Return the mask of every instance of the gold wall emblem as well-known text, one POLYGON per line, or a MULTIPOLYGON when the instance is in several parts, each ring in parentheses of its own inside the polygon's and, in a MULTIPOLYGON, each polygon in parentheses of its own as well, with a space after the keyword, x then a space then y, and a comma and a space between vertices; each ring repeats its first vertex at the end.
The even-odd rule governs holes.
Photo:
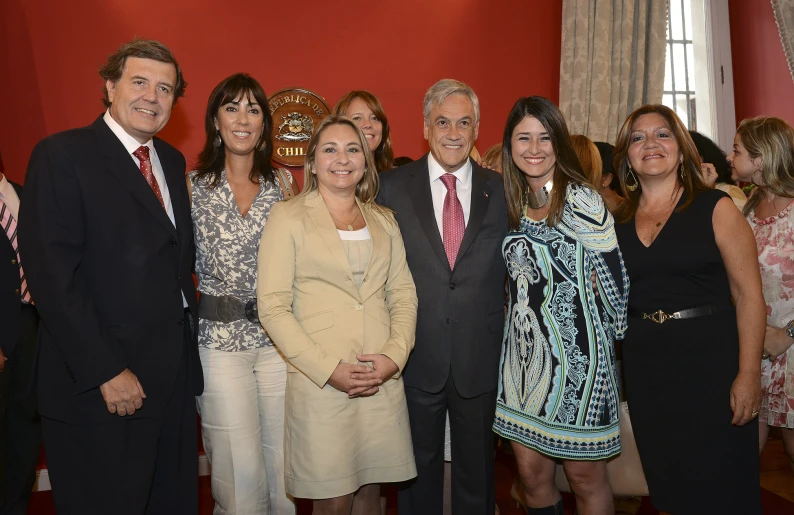
POLYGON ((282 165, 299 167, 303 165, 308 142, 312 135, 315 127, 328 113, 329 109, 323 98, 308 90, 295 88, 291 88, 278 91, 272 95, 268 103, 275 129, 273 133, 272 143, 273 147, 273 159, 282 165))

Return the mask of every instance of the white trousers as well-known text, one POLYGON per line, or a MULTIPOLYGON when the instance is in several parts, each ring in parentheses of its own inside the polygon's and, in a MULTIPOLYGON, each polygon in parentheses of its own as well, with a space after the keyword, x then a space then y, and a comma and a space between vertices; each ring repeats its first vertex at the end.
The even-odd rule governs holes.
POLYGON ((284 414, 286 371, 286 363, 275 347, 270 346, 248 351, 218 351, 200 347, 199 352, 204 374, 204 393, 196 399, 201 421, 203 442, 206 455, 211 465, 211 483, 213 496, 215 500, 214 515, 293 515, 296 511, 293 499, 286 495, 284 479, 284 414))

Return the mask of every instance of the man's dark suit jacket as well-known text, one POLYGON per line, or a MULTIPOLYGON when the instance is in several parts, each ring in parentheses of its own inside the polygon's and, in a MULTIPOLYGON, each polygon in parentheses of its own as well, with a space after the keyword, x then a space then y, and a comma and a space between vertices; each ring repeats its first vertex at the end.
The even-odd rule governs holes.
POLYGON ((507 214, 501 174, 481 167, 473 162, 470 216, 458 254, 455 268, 451 270, 436 221, 430 189, 428 160, 426 155, 419 160, 381 174, 378 202, 393 209, 404 239, 408 264, 415 281, 419 303, 415 346, 403 375, 405 385, 430 393, 440 392, 445 387, 450 369, 455 380, 455 386, 461 396, 471 398, 495 389, 498 381, 498 369, 504 325, 505 281, 505 266, 501 252, 501 244, 508 230, 507 214))
MULTIPOLYGON (((98 387, 128 368, 137 376, 147 396, 132 418, 158 416, 171 396, 183 351, 184 323, 189 323, 183 308, 183 292, 193 316, 197 320, 195 288, 191 274, 194 250, 189 200, 184 178, 185 160, 181 153, 156 137, 153 143, 163 168, 175 216, 175 228, 130 155, 101 117, 90 126, 59 133, 42 140, 34 149, 28 168, 20 217, 20 251, 28 282, 42 320, 39 336, 38 379, 40 411, 44 416, 70 423, 101 423, 120 418, 109 413, 98 387)), ((190 345, 187 355, 193 394, 201 394, 204 384, 196 345, 190 345)))
MULTIPOLYGON (((19 330, 21 303, 21 297, 18 291, 21 286, 19 267, 16 254, 9 240, 0 227, 0 311, 3 315, 2 330, 0 330, 0 349, 7 358, 11 356, 19 337, 19 330)), ((18 197, 22 197, 22 188, 16 184, 11 183, 18 197)))

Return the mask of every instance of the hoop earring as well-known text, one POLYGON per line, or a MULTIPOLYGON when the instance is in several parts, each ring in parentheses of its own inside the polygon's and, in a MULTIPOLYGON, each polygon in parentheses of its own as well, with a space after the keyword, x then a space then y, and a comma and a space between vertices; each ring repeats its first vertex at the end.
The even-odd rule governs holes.
POLYGON ((217 149, 221 146, 222 142, 222 140, 220 136, 219 130, 216 129, 216 135, 213 141, 213 147, 217 149))
POLYGON ((627 189, 631 192, 636 191, 639 186, 639 182, 631 167, 629 165, 628 173, 624 182, 627 189), (632 185, 628 183, 629 175, 633 181, 632 185))

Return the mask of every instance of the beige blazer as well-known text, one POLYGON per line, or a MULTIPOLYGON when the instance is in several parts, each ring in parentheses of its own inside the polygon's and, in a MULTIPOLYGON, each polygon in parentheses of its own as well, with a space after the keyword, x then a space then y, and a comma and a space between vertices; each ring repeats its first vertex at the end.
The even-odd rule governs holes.
POLYGON ((319 192, 315 191, 273 205, 261 237, 258 258, 257 300, 260 321, 274 343, 287 357, 290 371, 298 369, 320 388, 325 384, 339 362, 357 363, 356 354, 385 354, 399 366, 395 379, 400 374, 414 345, 417 310, 417 298, 413 279, 407 265, 402 237, 393 216, 380 213, 370 205, 358 203, 371 234, 372 252, 360 287, 356 286, 339 234, 319 192))

